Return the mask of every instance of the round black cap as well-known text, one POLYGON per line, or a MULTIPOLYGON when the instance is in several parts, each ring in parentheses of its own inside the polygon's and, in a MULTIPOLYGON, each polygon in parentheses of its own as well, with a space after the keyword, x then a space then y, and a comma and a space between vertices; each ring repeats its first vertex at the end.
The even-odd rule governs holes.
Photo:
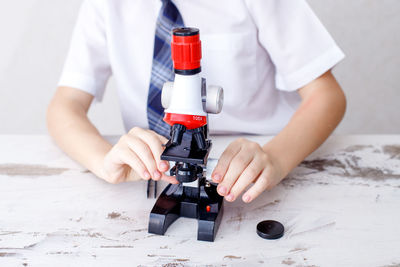
POLYGON ((271 220, 261 221, 257 226, 257 234, 261 237, 265 239, 278 239, 282 237, 284 233, 284 226, 279 222, 271 220))
POLYGON ((173 35, 178 36, 193 36, 199 34, 199 29, 195 28, 183 27, 181 28, 177 28, 173 29, 173 35))

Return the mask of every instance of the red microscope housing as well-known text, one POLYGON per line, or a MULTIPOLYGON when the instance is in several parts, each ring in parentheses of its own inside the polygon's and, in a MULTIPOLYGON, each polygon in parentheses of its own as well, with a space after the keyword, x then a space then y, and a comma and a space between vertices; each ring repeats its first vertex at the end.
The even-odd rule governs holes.
POLYGON ((173 31, 171 46, 171 55, 176 75, 171 102, 171 104, 165 111, 164 121, 170 125, 179 124, 183 125, 189 130, 201 127, 207 124, 207 117, 201 105, 201 79, 199 75, 201 71, 201 63, 202 54, 199 30, 189 28, 184 30, 177 29, 173 31))

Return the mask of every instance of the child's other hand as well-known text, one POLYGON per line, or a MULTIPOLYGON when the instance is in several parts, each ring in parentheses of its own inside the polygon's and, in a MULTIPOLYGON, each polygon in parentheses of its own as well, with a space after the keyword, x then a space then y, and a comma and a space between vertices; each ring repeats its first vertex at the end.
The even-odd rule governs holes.
POLYGON ((117 144, 113 146, 111 150, 106 155, 103 162, 106 179, 109 182, 114 184, 129 181, 134 181, 142 179, 147 180, 153 179, 157 181, 162 179, 170 183, 178 183, 175 177, 168 176, 164 174, 169 168, 169 162, 160 160, 160 157, 164 149, 162 145, 166 143, 167 139, 150 130, 147 130, 135 127, 127 134, 121 137, 117 144))
POLYGON ((219 194, 225 197, 226 201, 233 202, 251 183, 255 182, 243 196, 242 201, 249 203, 261 194, 264 190, 269 189, 279 183, 282 177, 280 168, 273 162, 271 158, 258 143, 250 141, 244 138, 240 138, 230 144, 219 159, 218 163, 213 172, 212 177, 213 181, 219 184, 217 189, 219 194))

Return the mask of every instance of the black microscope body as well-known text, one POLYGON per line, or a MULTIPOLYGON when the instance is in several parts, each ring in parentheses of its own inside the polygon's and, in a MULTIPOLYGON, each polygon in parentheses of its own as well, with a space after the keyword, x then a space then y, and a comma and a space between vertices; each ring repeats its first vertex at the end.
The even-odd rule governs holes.
POLYGON ((151 212, 148 231, 155 234, 164 235, 168 228, 178 217, 198 218, 198 232, 197 239, 203 241, 214 241, 223 213, 223 197, 218 194, 216 185, 206 180, 205 168, 210 150, 212 145, 210 140, 207 139, 208 135, 207 125, 193 130, 186 130, 185 126, 176 124, 171 129, 171 138, 168 142, 160 159, 175 162, 175 166, 170 170, 170 176, 175 176, 180 184, 171 184, 166 187, 157 200, 151 212), (193 182, 197 183, 196 187, 184 185, 193 182))

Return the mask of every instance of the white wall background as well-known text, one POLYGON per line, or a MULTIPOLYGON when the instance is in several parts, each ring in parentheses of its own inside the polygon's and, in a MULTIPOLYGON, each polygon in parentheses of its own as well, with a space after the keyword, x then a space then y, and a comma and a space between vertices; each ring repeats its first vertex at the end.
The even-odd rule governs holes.
MULTIPOLYGON (((335 72, 348 97, 348 109, 346 117, 336 132, 341 133, 378 133, 387 134, 400 133, 400 0, 309 0, 311 5, 347 55, 347 59, 336 68, 335 72)), ((46 133, 45 116, 46 107, 55 89, 67 50, 72 30, 80 4, 83 0, 0 0, 0 134, 39 134, 46 133)), ((115 89, 111 81, 103 102, 90 109, 90 116, 103 134, 119 134, 123 131, 115 89)))

